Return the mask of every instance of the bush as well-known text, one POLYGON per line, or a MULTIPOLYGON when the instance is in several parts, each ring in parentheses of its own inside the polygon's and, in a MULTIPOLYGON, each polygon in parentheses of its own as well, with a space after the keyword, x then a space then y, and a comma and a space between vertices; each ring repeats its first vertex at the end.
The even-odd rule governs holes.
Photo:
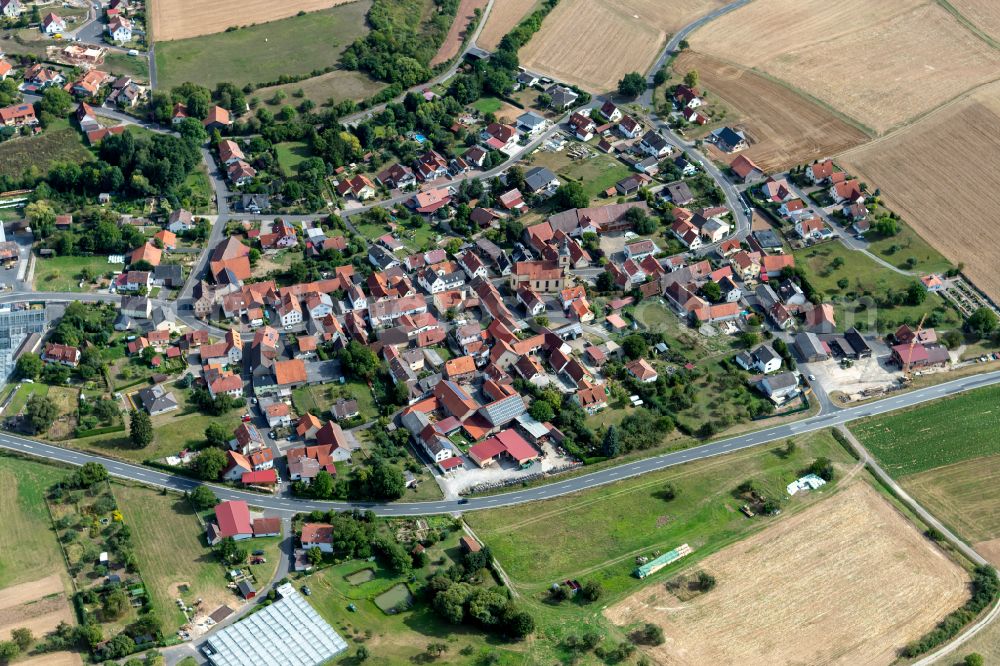
POLYGON ((834 479, 835 473, 832 462, 827 457, 819 457, 810 466, 808 471, 828 482, 832 481, 834 479))
POLYGON ((698 572, 697 576, 699 588, 701 591, 706 592, 714 588, 716 584, 716 578, 703 570, 698 572))
POLYGON ((656 646, 661 645, 665 642, 665 636, 663 630, 659 625, 652 623, 647 623, 633 634, 635 642, 656 646))

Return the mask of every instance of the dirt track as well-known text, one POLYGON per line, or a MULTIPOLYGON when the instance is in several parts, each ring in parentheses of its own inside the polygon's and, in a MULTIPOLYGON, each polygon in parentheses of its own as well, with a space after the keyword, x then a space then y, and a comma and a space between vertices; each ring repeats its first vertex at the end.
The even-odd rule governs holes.
POLYGON ((716 589, 685 604, 666 591, 661 579, 604 612, 618 626, 650 621, 662 626, 668 641, 650 652, 657 662, 675 664, 892 664, 898 649, 934 626, 944 615, 961 605, 967 597, 967 575, 867 484, 858 480, 832 497, 704 560, 698 567, 714 574, 718 581, 716 589))
POLYGON ((200 0, 151 0, 150 15, 150 25, 155 41, 168 41, 222 32, 231 27, 264 23, 294 16, 301 11, 308 12, 331 8, 355 0, 299 0, 295 3, 283 2, 270 2, 266 0, 217 0, 211 3, 200 0))
POLYGON ((461 49, 463 42, 463 36, 467 28, 474 21, 474 11, 477 9, 482 11, 489 0, 462 0, 457 10, 455 19, 444 41, 435 55, 429 63, 431 67, 441 63, 447 62, 457 55, 461 49))

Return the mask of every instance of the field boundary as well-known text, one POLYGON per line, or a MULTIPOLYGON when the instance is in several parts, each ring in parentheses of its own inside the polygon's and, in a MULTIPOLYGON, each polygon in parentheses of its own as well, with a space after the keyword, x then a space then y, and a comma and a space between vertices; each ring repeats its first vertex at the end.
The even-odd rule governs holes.
POLYGON ((937 4, 951 14, 955 20, 986 44, 995 49, 1000 51, 1000 42, 991 37, 971 21, 947 0, 936 0, 937 4))

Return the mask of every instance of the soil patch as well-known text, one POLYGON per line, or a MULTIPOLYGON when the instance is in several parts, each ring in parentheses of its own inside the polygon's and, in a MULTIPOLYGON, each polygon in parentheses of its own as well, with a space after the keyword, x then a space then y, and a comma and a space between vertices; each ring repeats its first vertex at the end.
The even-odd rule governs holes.
MULTIPOLYGON (((731 111, 725 122, 745 132, 751 147, 743 153, 766 171, 778 171, 851 148, 867 141, 869 136, 819 104, 772 80, 741 67, 702 53, 686 51, 675 60, 675 72, 698 70, 702 87, 711 95, 721 100, 731 111)), ((712 158, 728 163, 736 156, 715 152, 712 158)))
POLYGON ((463 38, 467 30, 473 23, 475 19, 475 10, 482 12, 489 0, 461 0, 456 13, 456 17, 452 24, 450 29, 438 51, 428 64, 433 67, 441 63, 448 62, 458 54, 463 44, 463 38))
POLYGON ((65 592, 63 581, 57 573, 38 580, 8 587, 0 591, 0 611, 56 594, 61 594, 65 592))

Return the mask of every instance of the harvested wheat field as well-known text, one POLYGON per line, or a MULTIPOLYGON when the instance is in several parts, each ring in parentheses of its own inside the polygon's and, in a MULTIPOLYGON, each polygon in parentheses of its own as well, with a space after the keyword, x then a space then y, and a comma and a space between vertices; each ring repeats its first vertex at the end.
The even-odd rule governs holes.
POLYGON ((881 190, 883 199, 928 242, 954 264, 965 263, 964 273, 993 299, 1000 299, 1000 243, 996 239, 996 226, 992 215, 984 212, 1000 210, 1000 85, 991 85, 889 137, 855 149, 837 158, 839 163, 881 190))
POLYGON ((168 41, 222 32, 231 27, 264 23, 290 17, 302 12, 310 12, 329 8, 356 0, 300 0, 294 3, 280 3, 263 0, 219 0, 210 3, 199 0, 152 0, 150 11, 150 25, 154 41, 168 41))
POLYGON ((540 0, 503 0, 494 3, 475 45, 487 50, 495 49, 503 37, 525 17, 540 5, 540 0))
MULTIPOLYGON (((867 141, 869 137, 861 130, 841 119, 827 109, 775 81, 710 56, 686 50, 675 60, 675 72, 685 72, 693 69, 699 72, 702 88, 723 102, 728 111, 726 122, 744 130, 752 146, 743 152, 766 171, 777 171, 818 158, 829 156, 867 141)), ((732 155, 719 157, 731 162, 732 155)))
POLYGON ((694 49, 772 75, 809 94, 880 133, 906 122, 973 88, 997 78, 1000 54, 973 34, 933 0, 898 0, 894 2, 872 2, 868 0, 846 0, 834 3, 827 0, 757 0, 696 31, 689 40, 694 49))
POLYGON ((960 13, 975 26, 994 39, 1000 39, 1000 5, 994 0, 950 0, 950 4, 960 13))
POLYGON ((48 653, 17 661, 18 666, 82 666, 83 660, 79 653, 67 652, 58 652, 48 653))
POLYGON ((463 43, 463 38, 467 30, 475 20, 474 10, 482 11, 489 0, 461 0, 456 13, 456 17, 438 51, 429 63, 431 67, 447 62, 458 55, 463 43))
POLYGON ((530 70, 544 73, 594 92, 612 91, 624 74, 633 71, 646 72, 654 62, 667 40, 669 34, 700 16, 724 4, 724 0, 562 0, 545 19, 541 29, 519 52, 521 64, 530 70))
POLYGON ((655 661, 674 664, 888 664, 896 661, 898 649, 927 631, 968 598, 968 577, 962 568, 949 559, 869 485, 859 481, 826 500, 708 558, 697 566, 716 576, 717 588, 688 602, 680 601, 656 583, 605 611, 606 616, 620 626, 652 621, 663 628, 667 642, 651 650, 655 661))
POLYGON ((62 578, 57 574, 41 579, 8 587, 0 591, 0 636, 8 636, 13 629, 24 627, 30 629, 35 636, 42 636, 51 631, 61 622, 74 624, 74 615, 66 594, 62 578))

